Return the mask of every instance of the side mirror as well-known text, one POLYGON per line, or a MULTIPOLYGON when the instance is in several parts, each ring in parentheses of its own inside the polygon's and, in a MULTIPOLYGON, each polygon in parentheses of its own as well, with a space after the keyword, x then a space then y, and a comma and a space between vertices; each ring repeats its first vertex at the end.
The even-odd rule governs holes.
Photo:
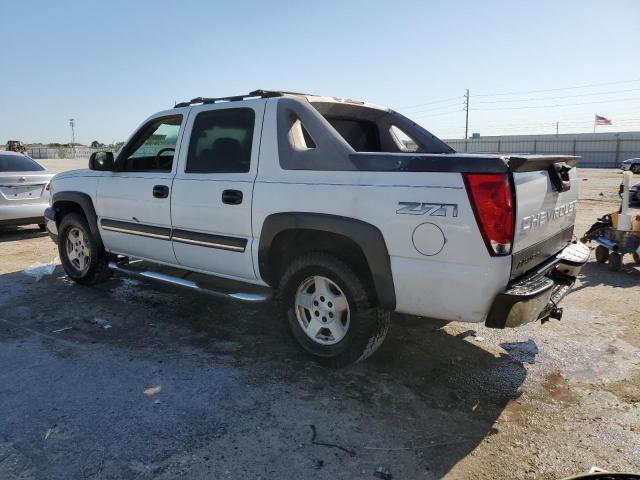
POLYGON ((89 161, 89 167, 91 170, 102 171, 113 171, 114 165, 115 164, 113 152, 107 151, 99 151, 91 154, 89 161))

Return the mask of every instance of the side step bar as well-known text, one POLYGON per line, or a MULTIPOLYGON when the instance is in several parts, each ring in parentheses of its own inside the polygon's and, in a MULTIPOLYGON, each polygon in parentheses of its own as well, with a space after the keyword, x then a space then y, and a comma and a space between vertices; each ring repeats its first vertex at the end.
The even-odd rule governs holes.
POLYGON ((247 303, 257 303, 266 301, 270 299, 271 295, 267 293, 226 292, 207 288, 200 286, 196 282, 173 276, 151 271, 141 271, 129 268, 122 264, 112 261, 107 263, 109 269, 137 278, 153 280, 186 288, 217 297, 247 303))

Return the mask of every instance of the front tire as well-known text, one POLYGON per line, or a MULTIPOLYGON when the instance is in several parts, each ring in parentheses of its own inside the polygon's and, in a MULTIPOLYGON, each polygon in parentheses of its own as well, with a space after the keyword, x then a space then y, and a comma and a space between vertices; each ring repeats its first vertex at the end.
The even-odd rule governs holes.
POLYGON ((636 174, 640 173, 640 165, 638 164, 633 164, 631 168, 632 173, 636 174))
POLYGON ((291 262, 280 281, 279 300, 281 310, 289 330, 294 338, 304 351, 320 363, 333 368, 341 368, 365 359, 373 354, 382 343, 389 328, 390 313, 372 305, 362 280, 348 265, 333 256, 323 253, 308 253, 291 262))
POLYGON ((59 255, 64 270, 71 279, 80 284, 87 285, 104 282, 110 277, 111 273, 107 265, 107 257, 104 249, 99 246, 97 239, 93 237, 85 217, 77 213, 69 213, 62 218, 59 228, 59 239, 58 243, 59 255))

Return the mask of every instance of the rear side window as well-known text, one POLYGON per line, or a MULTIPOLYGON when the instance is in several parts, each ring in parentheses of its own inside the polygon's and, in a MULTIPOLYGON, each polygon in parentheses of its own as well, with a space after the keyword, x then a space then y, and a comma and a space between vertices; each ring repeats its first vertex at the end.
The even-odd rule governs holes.
POLYGON ((348 118, 335 118, 327 117, 327 120, 332 126, 350 145, 356 152, 377 152, 381 151, 380 140, 376 123, 364 120, 348 118))
POLYGON ((190 173, 237 173, 248 172, 250 168, 251 152, 255 119, 254 110, 249 108, 232 108, 228 109, 206 111, 198 114, 193 125, 185 172, 190 173))
POLYGON ((44 171, 45 169, 40 165, 29 157, 21 155, 14 155, 0 154, 0 172, 16 172, 39 171, 44 171))

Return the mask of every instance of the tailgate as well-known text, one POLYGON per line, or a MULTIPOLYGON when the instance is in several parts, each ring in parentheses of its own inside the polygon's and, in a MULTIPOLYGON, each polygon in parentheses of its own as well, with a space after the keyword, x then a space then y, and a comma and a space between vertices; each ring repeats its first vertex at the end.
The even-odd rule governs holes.
POLYGON ((559 252, 572 240, 575 220, 578 195, 577 173, 575 166, 579 157, 563 156, 530 155, 532 156, 512 156, 508 158, 509 169, 513 177, 516 206, 511 279, 520 276, 559 252))

